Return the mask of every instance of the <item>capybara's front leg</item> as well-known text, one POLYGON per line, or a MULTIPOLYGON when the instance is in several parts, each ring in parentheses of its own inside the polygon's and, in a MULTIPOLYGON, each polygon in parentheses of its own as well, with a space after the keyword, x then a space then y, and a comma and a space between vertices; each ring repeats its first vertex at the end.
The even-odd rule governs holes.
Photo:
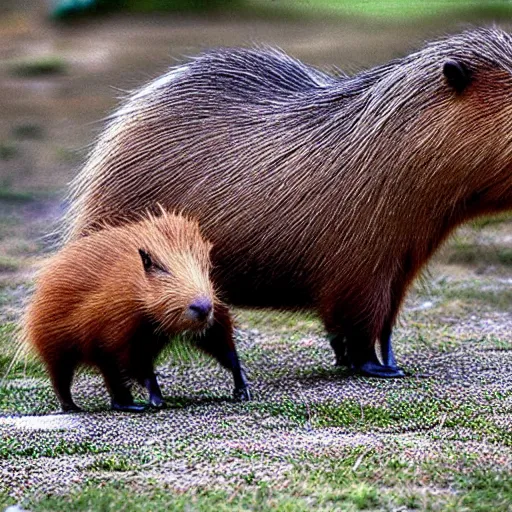
POLYGON ((149 404, 153 407, 157 408, 161 408, 165 405, 161 390, 157 380, 156 376, 153 371, 150 375, 143 379, 143 384, 146 388, 149 394, 149 404))
POLYGON ((147 389, 149 396, 149 406, 156 408, 161 408, 165 405, 161 390, 154 371, 154 361, 157 355, 169 340, 168 336, 160 335, 155 335, 152 328, 145 325, 140 328, 136 336, 132 340, 131 347, 129 351, 129 359, 130 375, 134 375, 140 385, 147 389))
POLYGON ((252 399, 248 381, 239 360, 233 340, 233 323, 227 307, 223 305, 216 305, 214 309, 214 324, 201 336, 196 338, 196 343, 198 347, 215 358, 225 368, 231 371, 234 379, 234 399, 242 401, 247 401, 252 399))

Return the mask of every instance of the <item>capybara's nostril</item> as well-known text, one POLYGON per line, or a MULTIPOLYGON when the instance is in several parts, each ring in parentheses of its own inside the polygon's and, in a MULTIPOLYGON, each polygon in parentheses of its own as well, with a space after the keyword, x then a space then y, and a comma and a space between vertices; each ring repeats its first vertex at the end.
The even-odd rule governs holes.
POLYGON ((205 297, 200 297, 192 302, 189 306, 189 311, 191 312, 191 316, 200 321, 205 320, 209 316, 211 312, 213 307, 212 302, 209 298, 205 297))

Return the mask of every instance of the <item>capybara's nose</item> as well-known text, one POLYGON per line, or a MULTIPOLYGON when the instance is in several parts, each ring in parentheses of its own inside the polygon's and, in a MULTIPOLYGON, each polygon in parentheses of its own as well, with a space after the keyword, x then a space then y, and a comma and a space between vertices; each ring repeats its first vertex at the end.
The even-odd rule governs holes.
POLYGON ((205 297, 199 297, 192 302, 189 306, 189 311, 194 319, 201 321, 205 320, 209 316, 211 312, 213 307, 212 302, 209 298, 205 297))

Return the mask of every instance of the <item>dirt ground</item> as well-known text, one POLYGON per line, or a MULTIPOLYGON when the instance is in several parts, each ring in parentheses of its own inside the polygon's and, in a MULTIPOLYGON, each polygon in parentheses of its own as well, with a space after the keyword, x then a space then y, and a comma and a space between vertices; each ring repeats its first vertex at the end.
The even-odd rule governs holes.
MULTIPOLYGON (((173 346, 158 368, 167 405, 165 410, 138 415, 112 414, 99 376, 83 372, 73 386, 77 401, 90 413, 75 415, 58 414, 58 405, 40 365, 31 358, 18 360, 0 385, 0 506, 17 503, 34 510, 512 510, 512 221, 504 217, 463 228, 434 261, 428 278, 412 291, 395 334, 397 357, 410 376, 400 381, 381 381, 356 377, 333 367, 333 356, 319 322, 311 316, 237 310, 239 350, 253 386, 255 401, 245 404, 231 402, 231 379, 212 362, 185 345, 173 346)), ((60 27, 42 20, 43 2, 5 3, 0 16, 0 374, 4 375, 15 353, 14 324, 30 286, 33 267, 51 245, 54 226, 65 209, 65 187, 77 171, 106 116, 125 93, 164 71, 169 65, 208 47, 263 43, 278 46, 309 63, 352 71, 404 54, 426 39, 467 26, 455 20, 427 24, 373 24, 360 20, 258 20, 224 15, 208 20, 174 16, 131 17, 118 15, 60 27)))

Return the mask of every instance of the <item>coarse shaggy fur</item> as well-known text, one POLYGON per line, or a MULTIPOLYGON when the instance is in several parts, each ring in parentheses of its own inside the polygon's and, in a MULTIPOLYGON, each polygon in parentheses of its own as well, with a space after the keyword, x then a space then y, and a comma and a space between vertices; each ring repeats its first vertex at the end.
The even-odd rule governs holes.
POLYGON ((181 216, 172 215, 162 210, 159 216, 149 214, 139 221, 118 227, 108 227, 98 232, 71 242, 44 264, 36 280, 35 290, 23 320, 23 337, 39 354, 47 367, 55 389, 65 408, 73 405, 68 395, 75 367, 83 364, 98 367, 103 374, 111 393, 115 393, 120 381, 138 380, 141 384, 152 375, 154 361, 171 336, 186 332, 195 333, 205 331, 213 318, 196 318, 189 310, 191 304, 200 299, 215 303, 216 299, 209 275, 211 245, 201 237, 198 224, 181 216))
POLYGON ((512 37, 497 28, 473 30, 432 42, 417 52, 352 76, 330 76, 273 49, 229 49, 210 51, 178 67, 137 92, 114 114, 72 187, 66 235, 70 240, 101 227, 104 218, 115 225, 160 201, 166 208, 178 208, 197 217, 207 237, 213 242, 214 281, 228 301, 238 304, 287 308, 312 308, 320 314, 328 331, 346 339, 353 361, 362 360, 378 339, 390 332, 409 284, 452 230, 472 217, 512 208, 512 37), (467 73, 467 86, 459 88, 443 70, 446 62, 454 62, 467 73))

